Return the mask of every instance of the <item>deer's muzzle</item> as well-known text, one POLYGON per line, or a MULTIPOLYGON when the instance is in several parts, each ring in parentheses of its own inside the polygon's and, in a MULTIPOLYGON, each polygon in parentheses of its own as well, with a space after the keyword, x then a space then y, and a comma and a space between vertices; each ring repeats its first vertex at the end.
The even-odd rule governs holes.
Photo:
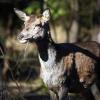
POLYGON ((27 42, 27 38, 24 38, 26 37, 22 34, 19 34, 17 37, 18 41, 21 43, 26 43, 27 42))

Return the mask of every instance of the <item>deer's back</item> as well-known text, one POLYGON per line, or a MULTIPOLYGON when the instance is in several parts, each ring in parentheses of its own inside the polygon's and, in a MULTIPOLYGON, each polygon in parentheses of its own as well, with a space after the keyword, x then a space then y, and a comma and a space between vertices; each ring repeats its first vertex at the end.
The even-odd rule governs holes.
POLYGON ((91 42, 76 43, 75 45, 79 46, 81 48, 85 49, 90 52, 94 54, 95 56, 100 57, 100 44, 96 42, 91 41, 91 42))

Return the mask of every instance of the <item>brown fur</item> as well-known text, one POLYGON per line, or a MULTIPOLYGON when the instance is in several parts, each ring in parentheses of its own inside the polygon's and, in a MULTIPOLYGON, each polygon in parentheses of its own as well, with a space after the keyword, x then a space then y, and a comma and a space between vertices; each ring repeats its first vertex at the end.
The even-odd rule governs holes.
MULTIPOLYGON (((96 77, 96 67, 98 67, 100 66, 97 66, 98 61, 96 60, 99 59, 100 59, 100 45, 98 43, 94 42, 88 42, 84 43, 76 44, 75 45, 77 49, 77 46, 84 50, 88 51, 87 52, 77 51, 73 52, 73 51, 67 55, 67 53, 65 58, 64 56, 64 64, 66 68, 68 77, 71 73, 72 74, 70 70, 72 69, 73 65, 74 62, 76 64, 74 65, 77 73, 76 73, 78 76, 79 80, 83 85, 85 87, 92 84, 96 77), (91 55, 86 54, 89 52, 91 54, 93 54, 93 58, 92 59, 91 55), (97 59, 95 59, 96 57, 97 59)), ((100 68, 97 68, 99 69, 100 69, 100 68)))

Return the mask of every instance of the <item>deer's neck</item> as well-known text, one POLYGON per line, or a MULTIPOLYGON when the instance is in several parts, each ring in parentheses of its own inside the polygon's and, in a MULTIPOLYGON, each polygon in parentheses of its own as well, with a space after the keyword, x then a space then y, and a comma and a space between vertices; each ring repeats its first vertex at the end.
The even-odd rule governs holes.
POLYGON ((49 56, 48 52, 50 48, 53 48, 54 44, 54 42, 49 39, 51 38, 45 38, 43 39, 39 40, 41 41, 37 41, 37 45, 39 53, 39 55, 43 61, 47 61, 49 58, 49 56))

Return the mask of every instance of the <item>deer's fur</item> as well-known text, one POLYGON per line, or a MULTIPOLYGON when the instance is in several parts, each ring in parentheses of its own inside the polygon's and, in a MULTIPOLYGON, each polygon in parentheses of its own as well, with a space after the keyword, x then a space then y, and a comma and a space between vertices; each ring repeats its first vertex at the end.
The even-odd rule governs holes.
POLYGON ((58 44, 54 43, 50 35, 49 24, 50 17, 50 13, 48 9, 44 11, 42 15, 40 16, 30 15, 32 16, 27 16, 24 12, 20 11, 17 9, 15 9, 16 14, 23 20, 24 20, 24 27, 20 34, 18 35, 18 39, 21 43, 32 42, 34 41, 37 45, 38 49, 38 53, 39 59, 41 66, 41 73, 40 75, 44 82, 50 90, 51 91, 52 91, 56 94, 57 98, 55 99, 59 100, 63 100, 64 95, 68 93, 69 92, 74 92, 76 91, 81 92, 90 87, 96 80, 99 76, 100 69, 99 65, 100 57, 100 46, 99 44, 95 42, 77 43, 64 43, 58 44))

